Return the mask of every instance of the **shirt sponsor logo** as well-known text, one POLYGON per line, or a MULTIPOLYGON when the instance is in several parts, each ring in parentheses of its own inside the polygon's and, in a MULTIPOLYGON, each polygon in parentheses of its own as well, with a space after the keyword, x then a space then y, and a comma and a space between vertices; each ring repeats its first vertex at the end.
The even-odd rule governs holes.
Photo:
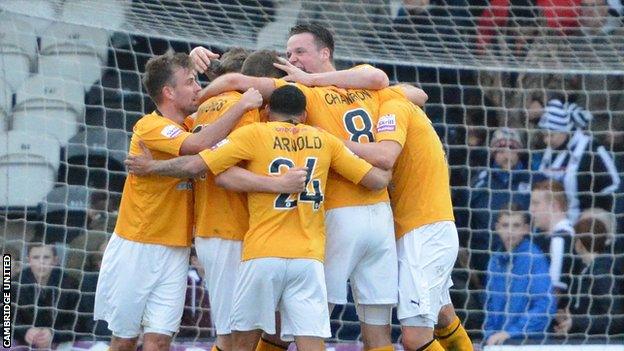
POLYGON ((224 139, 220 141, 213 146, 212 145, 211 150, 214 150, 228 143, 229 141, 228 139, 224 139))
POLYGON ((391 132, 396 130, 396 118, 394 114, 386 114, 388 115, 381 116, 378 122, 377 127, 377 132, 391 132))
POLYGON ((168 138, 174 138, 180 135, 183 131, 178 127, 174 125, 168 125, 162 129, 161 132, 162 135, 168 138))

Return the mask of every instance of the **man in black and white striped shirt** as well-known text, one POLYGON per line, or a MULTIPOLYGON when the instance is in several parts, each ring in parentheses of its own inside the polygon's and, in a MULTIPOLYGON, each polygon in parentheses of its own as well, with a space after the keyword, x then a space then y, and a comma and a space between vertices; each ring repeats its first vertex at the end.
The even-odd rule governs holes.
POLYGON ((564 103, 557 99, 552 99, 548 103, 540 120, 539 127, 544 130, 544 141, 547 147, 538 163, 532 167, 546 177, 561 182, 564 186, 568 204, 568 218, 574 223, 583 209, 594 207, 600 207, 612 212, 613 192, 619 188, 620 178, 612 156, 604 146, 594 143, 591 136, 584 132, 591 120, 592 116, 590 112, 573 103, 564 103))

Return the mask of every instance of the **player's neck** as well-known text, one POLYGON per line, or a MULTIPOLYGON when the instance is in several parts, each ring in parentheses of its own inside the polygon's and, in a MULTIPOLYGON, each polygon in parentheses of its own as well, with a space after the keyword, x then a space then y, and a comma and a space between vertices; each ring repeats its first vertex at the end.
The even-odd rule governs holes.
POLYGON ((183 124, 185 117, 184 113, 171 104, 164 103, 157 106, 157 113, 164 117, 173 121, 178 124, 183 124))

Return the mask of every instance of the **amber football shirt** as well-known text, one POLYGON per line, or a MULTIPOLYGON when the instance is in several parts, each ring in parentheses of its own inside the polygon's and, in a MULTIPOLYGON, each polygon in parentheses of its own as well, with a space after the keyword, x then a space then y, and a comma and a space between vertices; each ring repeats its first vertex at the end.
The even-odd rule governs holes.
POLYGON ((448 166, 443 146, 429 119, 421 109, 407 100, 402 98, 386 100, 380 107, 380 116, 376 129, 376 141, 392 140, 402 145, 403 149, 396 162, 393 172, 392 185, 390 193, 395 225, 395 232, 397 239, 413 229, 423 225, 446 220, 454 220, 450 191, 448 166))
MULTIPOLYGON (((374 129, 378 119, 378 112, 380 101, 377 91, 357 89, 343 89, 332 87, 309 87, 299 84, 295 84, 306 95, 306 111, 307 115, 306 124, 316 126, 343 140, 349 140, 363 143, 374 142, 374 129)), ((387 189, 373 191, 361 186, 354 184, 335 172, 330 172, 327 183, 329 190, 326 197, 326 208, 331 209, 340 207, 370 205, 376 203, 389 201, 387 189)), ((276 88, 290 83, 283 80, 276 79, 276 88)))
MULTIPOLYGON (((247 207, 247 194, 228 191, 216 185, 214 176, 210 171, 195 180, 194 184, 195 204, 195 235, 201 237, 215 237, 230 240, 242 240, 249 227, 249 215, 247 207)), ((214 122, 240 100, 242 94, 238 92, 227 92, 206 100, 198 109, 193 126, 193 132, 198 132, 201 128, 214 122)), ((260 121, 258 110, 251 110, 244 114, 234 129, 256 122, 260 121)))
MULTIPOLYGON (((190 246, 191 242, 193 210, 192 182, 188 179, 180 179, 155 175, 139 176, 129 173, 125 182, 115 231, 120 237, 133 241, 171 246, 190 246)), ((181 145, 186 138, 191 135, 183 127, 170 120, 155 113, 151 113, 141 118, 134 126, 129 151, 130 155, 143 153, 137 141, 141 140, 150 150, 154 159, 159 160, 166 160, 178 156, 181 145)))
POLYGON ((294 194, 248 193, 248 204, 250 217, 249 230, 244 237, 243 246, 243 260, 265 257, 298 258, 308 258, 323 261, 325 244, 324 203, 326 181, 330 167, 352 182, 358 183, 372 167, 372 166, 349 151, 339 139, 324 131, 302 124, 295 125, 282 122, 253 123, 235 131, 211 150, 202 151, 200 155, 213 173, 218 174, 241 161, 247 160, 246 168, 255 173, 267 175, 277 175, 291 167, 304 166, 308 168, 306 192, 294 194))

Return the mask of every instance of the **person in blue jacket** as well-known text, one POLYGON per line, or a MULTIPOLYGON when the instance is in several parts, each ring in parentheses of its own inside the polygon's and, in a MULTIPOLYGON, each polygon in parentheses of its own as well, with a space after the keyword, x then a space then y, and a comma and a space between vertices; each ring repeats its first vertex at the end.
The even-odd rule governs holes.
POLYGON ((532 243, 529 236, 530 230, 528 216, 517 204, 510 203, 503 206, 499 213, 495 228, 499 238, 501 249, 493 253, 489 262, 486 283, 485 315, 484 334, 487 345, 501 345, 509 338, 520 339, 542 337, 549 326, 550 322, 556 311, 556 302, 552 290, 549 272, 549 264, 544 254, 538 246, 532 243))
POLYGON ((481 171, 473 182, 470 190, 469 201, 469 206, 471 213, 469 226, 471 230, 469 246, 473 253, 471 260, 471 267, 479 271, 485 271, 489 260, 489 253, 492 249, 492 244, 495 240, 490 236, 495 224, 495 211, 505 204, 511 202, 517 203, 523 210, 528 209, 530 194, 531 178, 530 173, 522 159, 521 152, 524 147, 521 137, 518 131, 514 129, 503 127, 496 130, 492 135, 490 145, 492 156, 492 161, 490 167, 481 171))

